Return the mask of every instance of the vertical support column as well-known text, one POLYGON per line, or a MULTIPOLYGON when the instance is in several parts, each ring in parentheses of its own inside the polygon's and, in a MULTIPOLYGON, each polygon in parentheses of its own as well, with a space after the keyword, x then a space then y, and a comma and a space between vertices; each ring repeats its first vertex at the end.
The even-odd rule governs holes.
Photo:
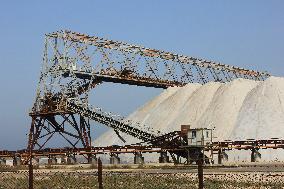
POLYGON ((144 157, 143 157, 141 152, 135 152, 134 155, 134 164, 144 164, 144 157))
POLYGON ((261 155, 258 150, 260 149, 253 148, 251 151, 252 151, 251 154, 251 162, 259 162, 261 158, 261 155))
POLYGON ((181 164, 181 158, 178 154, 177 156, 177 160, 178 164, 181 164))
POLYGON ((32 154, 34 147, 35 142, 36 144, 35 134, 35 130, 36 118, 32 116, 32 121, 29 134, 28 146, 27 149, 29 153, 29 157, 25 159, 25 160, 24 164, 28 164, 31 158, 32 158, 32 154))
POLYGON ((13 159, 13 164, 14 166, 18 166, 22 164, 21 161, 21 157, 18 157, 16 155, 13 159))
POLYGON ((166 151, 162 151, 161 153, 160 151, 159 163, 168 163, 169 161, 169 156, 167 156, 167 152, 166 151))
POLYGON ((218 164, 222 164, 224 160, 225 161, 228 161, 228 156, 225 152, 225 150, 224 152, 221 148, 218 152, 218 164))
POLYGON ((94 165, 96 165, 98 162, 98 160, 95 155, 92 154, 88 156, 88 163, 94 165))
POLYGON ((53 164, 57 164, 58 162, 57 158, 56 157, 52 157, 52 162, 53 164))
POLYGON ((74 164, 77 164, 77 160, 76 155, 73 155, 73 158, 74 164))
POLYGON ((6 159, 4 158, 0 158, 0 165, 6 165, 6 159))
POLYGON ((223 159, 222 154, 222 150, 218 150, 218 164, 222 164, 222 157, 223 159))
POLYGON ((62 164, 66 164, 67 160, 66 162, 66 157, 67 156, 63 155, 60 157, 61 163, 62 164))
POLYGON ((112 153, 109 155, 111 156, 110 159, 110 164, 120 164, 120 157, 119 159, 118 154, 112 153))
POLYGON ((49 157, 48 160, 48 165, 54 164, 52 162, 52 158, 49 157))
POLYGON ((67 159, 67 164, 69 165, 73 163, 72 158, 73 157, 68 156, 67 159))
POLYGON ((67 164, 76 164, 77 162, 77 158, 76 160, 75 154, 71 154, 67 156, 67 164))
POLYGON ((49 166, 50 165, 54 164, 52 165, 57 164, 57 158, 54 156, 49 156, 48 161, 49 166))
POLYGON ((186 148, 187 156, 187 163, 188 165, 192 163, 192 161, 189 148, 186 148))
POLYGON ((39 158, 38 157, 34 157, 33 160, 33 161, 35 165, 39 165, 39 158))

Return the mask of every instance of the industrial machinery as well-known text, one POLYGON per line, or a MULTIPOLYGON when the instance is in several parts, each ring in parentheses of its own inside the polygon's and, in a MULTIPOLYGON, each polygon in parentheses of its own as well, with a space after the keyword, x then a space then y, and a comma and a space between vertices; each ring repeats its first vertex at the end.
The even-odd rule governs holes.
MULTIPOLYGON (((57 134, 63 137, 73 149, 83 148, 92 152, 90 126, 90 119, 114 129, 119 136, 121 132, 126 133, 143 141, 155 146, 168 146, 170 140, 171 147, 181 145, 175 139, 167 140, 170 138, 176 136, 174 132, 167 134, 160 133, 141 124, 132 122, 114 114, 105 112, 101 109, 93 106, 89 104, 89 100, 90 92, 97 86, 107 82, 117 83, 140 86, 160 88, 167 88, 173 86, 183 86, 188 83, 194 83, 195 82, 203 84, 210 81, 223 82, 227 82, 237 78, 244 78, 256 80, 263 80, 270 76, 268 73, 255 71, 223 64, 206 60, 148 48, 117 41, 109 40, 94 36, 90 36, 83 34, 64 30, 45 35, 43 62, 40 77, 32 110, 30 113, 32 120, 30 128, 28 145, 27 149, 30 154, 35 150, 41 150, 45 148, 47 143, 57 134)), ((88 156, 90 159, 91 152, 88 156)))

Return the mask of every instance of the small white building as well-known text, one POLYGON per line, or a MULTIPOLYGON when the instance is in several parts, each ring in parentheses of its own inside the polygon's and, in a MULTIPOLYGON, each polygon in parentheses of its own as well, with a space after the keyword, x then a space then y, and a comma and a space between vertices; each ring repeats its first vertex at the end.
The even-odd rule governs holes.
POLYGON ((188 146, 194 146, 198 147, 199 146, 203 146, 210 145, 212 142, 212 129, 204 128, 195 128, 191 129, 192 128, 188 129, 188 135, 187 133, 188 141, 188 146))

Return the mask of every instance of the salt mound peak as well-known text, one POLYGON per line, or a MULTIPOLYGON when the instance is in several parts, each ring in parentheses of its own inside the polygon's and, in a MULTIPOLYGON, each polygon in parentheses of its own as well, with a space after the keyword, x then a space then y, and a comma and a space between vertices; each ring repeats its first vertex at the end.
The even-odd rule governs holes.
POLYGON ((250 92, 247 96, 239 112, 237 121, 236 121, 234 130, 231 137, 233 139, 241 140, 249 138, 258 139, 268 139, 274 137, 283 138, 284 134, 284 129, 283 131, 284 123, 284 78, 274 77, 270 77, 252 90, 250 92))

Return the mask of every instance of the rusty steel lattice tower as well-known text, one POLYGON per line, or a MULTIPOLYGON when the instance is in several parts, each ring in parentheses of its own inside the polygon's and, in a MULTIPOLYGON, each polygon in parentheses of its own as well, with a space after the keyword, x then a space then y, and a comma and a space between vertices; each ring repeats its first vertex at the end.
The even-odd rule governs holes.
POLYGON ((158 136, 156 132, 138 123, 134 123, 119 116, 103 112, 100 108, 92 107, 89 103, 89 94, 92 89, 104 82, 109 82, 141 86, 161 88, 167 88, 173 86, 183 86, 188 83, 192 83, 197 82, 203 84, 210 81, 223 82, 227 82, 237 78, 244 78, 256 80, 263 80, 270 76, 268 73, 254 71, 205 60, 147 48, 122 42, 115 41, 64 30, 48 34, 46 34, 45 41, 42 69, 38 85, 35 101, 30 115, 32 119, 29 136, 28 149, 30 152, 34 149, 43 149, 51 138, 57 133, 61 136, 75 149, 79 144, 85 148, 91 147, 90 119, 96 121, 114 129, 118 135, 121 131, 144 141, 150 140, 158 136))

